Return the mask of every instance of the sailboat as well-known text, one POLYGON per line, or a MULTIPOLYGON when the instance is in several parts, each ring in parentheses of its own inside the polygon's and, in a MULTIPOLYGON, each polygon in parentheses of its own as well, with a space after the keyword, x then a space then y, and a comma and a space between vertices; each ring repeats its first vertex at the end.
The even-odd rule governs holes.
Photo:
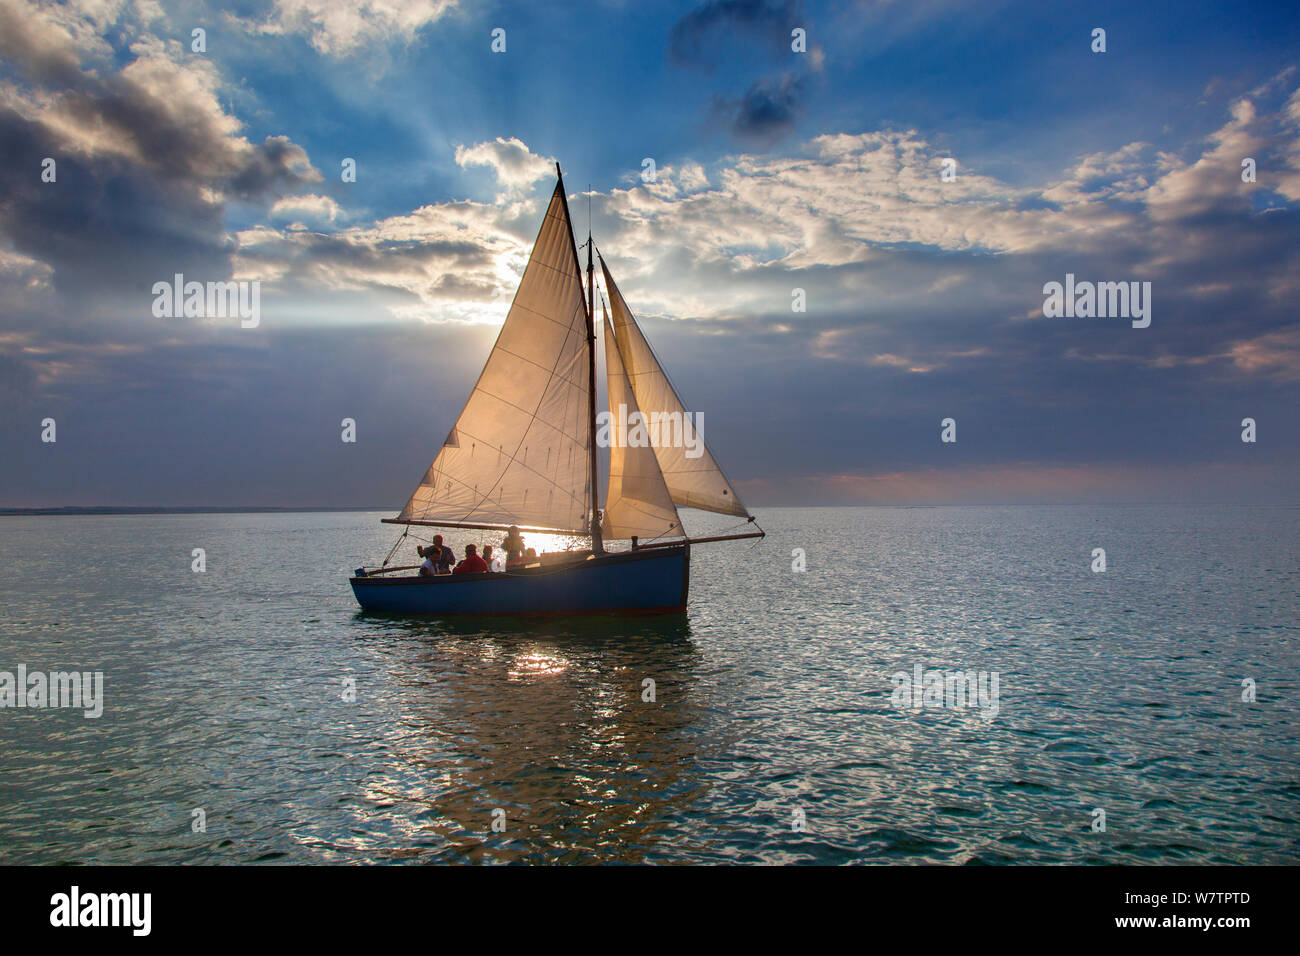
MULTIPOLYGON (((426 615, 536 615, 682 612, 688 603, 691 545, 765 536, 699 435, 687 448, 673 428, 659 429, 657 442, 610 441, 610 469, 603 510, 598 481, 594 244, 588 236, 585 291, 562 175, 557 162, 557 182, 510 310, 479 378, 439 452, 399 515, 381 521, 405 526, 403 538, 416 526, 565 535, 590 539, 590 548, 549 553, 501 571, 432 576, 404 573, 414 566, 387 566, 402 538, 379 568, 358 568, 349 581, 357 600, 366 611, 426 615), (685 533, 678 506, 737 517, 742 530, 692 538, 685 533), (626 550, 606 549, 613 540, 631 542, 626 550)), ((603 256, 599 256, 608 303, 602 322, 610 415, 689 426, 686 410, 613 280, 603 256)))

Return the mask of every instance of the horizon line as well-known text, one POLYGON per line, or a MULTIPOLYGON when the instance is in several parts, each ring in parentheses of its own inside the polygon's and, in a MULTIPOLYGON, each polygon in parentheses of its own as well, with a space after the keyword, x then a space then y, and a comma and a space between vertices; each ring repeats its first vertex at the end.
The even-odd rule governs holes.
MULTIPOLYGON (((360 512, 388 513, 394 510, 390 507, 346 506, 287 506, 281 505, 259 506, 167 506, 127 505, 73 506, 0 507, 0 517, 41 517, 115 515, 226 514, 360 512)), ((867 508, 912 509, 1011 507, 1141 507, 1158 505, 1184 507, 1225 506, 1229 505, 1283 507, 1300 507, 1300 501, 1270 501, 1216 500, 1193 501, 1162 500, 1113 501, 1011 501, 977 502, 788 504, 760 506, 756 509, 854 509, 867 508)))

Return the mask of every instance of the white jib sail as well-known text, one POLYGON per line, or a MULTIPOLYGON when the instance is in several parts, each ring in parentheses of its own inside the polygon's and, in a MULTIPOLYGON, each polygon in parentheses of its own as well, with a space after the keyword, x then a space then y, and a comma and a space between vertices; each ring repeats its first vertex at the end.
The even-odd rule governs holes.
POLYGON ((686 410, 636 323, 602 258, 601 263, 604 281, 609 294, 617 348, 641 412, 649 418, 660 416, 660 421, 671 423, 674 440, 664 441, 664 426, 659 427, 659 439, 655 444, 655 453, 672 501, 679 506, 738 516, 750 517, 733 488, 699 434, 695 443, 676 441, 676 424, 685 422, 686 410))
POLYGON ((611 421, 607 427, 611 436, 609 481, 602 530, 604 537, 610 539, 677 537, 684 533, 653 449, 648 443, 629 443, 621 428, 623 421, 636 422, 640 412, 606 316, 604 331, 608 397, 611 421))
POLYGON ((414 520, 520 526, 587 534, 590 510, 589 378, 584 295, 561 185, 557 184, 509 313, 479 379, 445 443, 397 520, 414 520))

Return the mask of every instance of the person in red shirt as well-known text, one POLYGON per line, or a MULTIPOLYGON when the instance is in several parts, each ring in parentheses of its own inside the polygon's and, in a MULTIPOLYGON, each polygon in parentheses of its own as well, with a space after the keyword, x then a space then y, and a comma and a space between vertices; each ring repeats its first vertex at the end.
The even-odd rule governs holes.
POLYGON ((468 544, 465 548, 466 557, 455 567, 454 574, 471 573, 486 573, 490 570, 488 564, 478 555, 476 545, 468 544))

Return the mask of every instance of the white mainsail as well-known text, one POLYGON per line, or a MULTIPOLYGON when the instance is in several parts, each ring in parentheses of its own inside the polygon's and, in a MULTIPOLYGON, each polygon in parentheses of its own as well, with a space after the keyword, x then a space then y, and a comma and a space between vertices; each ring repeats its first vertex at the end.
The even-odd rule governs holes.
MULTIPOLYGON (((610 539, 675 537, 683 534, 681 523, 657 460, 655 450, 649 445, 631 445, 611 440, 609 480, 602 530, 605 537, 610 539)), ((612 420, 618 422, 622 411, 630 421, 640 411, 625 370, 606 313, 604 331, 608 400, 612 420)))
MULTIPOLYGON (((682 416, 677 421, 684 421, 685 409, 623 299, 602 257, 601 264, 605 285, 609 293, 617 349, 640 410, 645 416, 682 416)), ((738 516, 751 517, 701 438, 698 457, 689 457, 686 446, 658 441, 654 448, 659 466, 673 503, 679 506, 738 516)))
POLYGON ((479 379, 445 443, 396 521, 520 527, 588 534, 591 509, 589 417, 589 383, 586 305, 561 181, 557 185, 509 313, 479 379))

